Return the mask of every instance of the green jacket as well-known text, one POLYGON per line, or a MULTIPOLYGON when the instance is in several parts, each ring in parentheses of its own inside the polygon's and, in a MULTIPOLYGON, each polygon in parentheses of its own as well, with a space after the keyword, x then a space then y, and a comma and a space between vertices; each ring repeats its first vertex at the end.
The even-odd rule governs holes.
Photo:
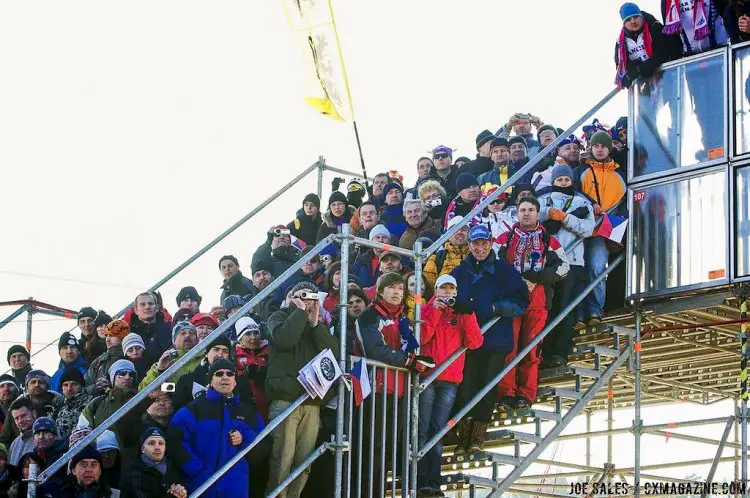
POLYGON ((118 345, 108 349, 93 361, 84 376, 84 380, 86 385, 86 392, 94 394, 100 394, 103 392, 96 389, 95 384, 98 379, 102 377, 109 379, 109 368, 118 360, 124 358, 122 347, 118 345))
MULTIPOLYGON (((76 428, 87 426, 92 429, 100 425, 114 413, 136 395, 137 389, 109 388, 106 393, 91 400, 82 411, 76 428)), ((144 401, 130 410, 110 428, 116 434, 121 447, 137 444, 139 440, 141 428, 140 417, 152 402, 147 396, 144 401)))
MULTIPOLYGON (((169 377, 168 382, 176 383, 181 376, 191 372, 200 365, 200 363, 204 355, 198 355, 178 370, 176 373, 169 377)), ((157 365, 158 362, 152 365, 145 376, 138 385, 138 390, 143 390, 149 384, 155 380, 162 372, 158 370, 157 365)), ((183 357, 189 350, 178 350, 179 358, 183 357)))
POLYGON ((299 370, 312 360, 318 353, 326 349, 331 349, 336 357, 340 355, 339 345, 337 339, 331 335, 322 318, 314 329, 307 322, 307 314, 291 303, 289 308, 282 309, 273 313, 268 320, 267 329, 269 333, 269 365, 265 382, 266 395, 270 401, 279 400, 292 402, 304 393, 304 389, 297 379, 299 370))

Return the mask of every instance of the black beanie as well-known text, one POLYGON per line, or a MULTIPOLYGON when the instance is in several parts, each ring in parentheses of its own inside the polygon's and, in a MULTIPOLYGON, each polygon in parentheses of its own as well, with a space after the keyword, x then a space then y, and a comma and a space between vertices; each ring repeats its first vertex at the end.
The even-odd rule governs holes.
POLYGON ((69 367, 64 370, 60 380, 60 388, 62 388, 63 383, 69 381, 73 381, 78 383, 82 386, 85 386, 85 382, 83 374, 75 367, 69 367))
POLYGON ((347 205, 348 205, 348 201, 347 197, 343 193, 336 191, 337 192, 333 192, 329 198, 328 202, 328 206, 330 209, 330 205, 335 202, 342 202, 347 205))
POLYGON ((93 319, 95 319, 97 315, 97 311, 94 308, 90 307, 84 307, 79 310, 79 311, 77 315, 77 320, 79 320, 84 317, 89 317, 93 319))
POLYGON ((28 362, 29 360, 30 362, 30 355, 29 353, 24 346, 17 344, 15 344, 8 349, 7 354, 7 362, 10 363, 10 356, 16 353, 23 353, 26 357, 28 362))
POLYGON ((231 370, 232 372, 236 372, 236 368, 234 363, 227 359, 222 358, 217 360, 213 362, 209 369, 209 374, 208 378, 209 384, 215 372, 219 370, 231 370))
POLYGON ((188 298, 197 301, 199 306, 202 301, 202 297, 198 293, 194 286, 188 286, 182 288, 177 295, 176 299, 176 303, 179 307, 181 301, 188 298))
POLYGON ((102 325, 106 325, 112 321, 113 321, 112 317, 103 311, 100 310, 97 315, 94 321, 94 327, 98 327, 102 325))
POLYGON ((312 202, 319 210, 320 208, 320 200, 319 196, 313 193, 309 193, 304 197, 303 202, 303 207, 305 202, 312 202))
POLYGON ((70 332, 66 332, 61 335, 58 344, 58 351, 64 347, 69 346, 74 346, 78 348, 78 340, 70 332))
POLYGON ((100 466, 102 462, 102 455, 97 449, 92 446, 86 446, 76 455, 72 457, 71 462, 71 468, 75 468, 76 464, 85 459, 93 459, 99 462, 100 466))
POLYGON ((221 262, 225 260, 229 260, 239 267, 239 263, 236 257, 232 255, 226 255, 221 257, 218 264, 219 264, 219 269, 221 266, 221 262))
POLYGON ((228 351, 232 352, 233 349, 229 337, 224 334, 220 334, 216 339, 214 339, 206 349, 206 355, 214 346, 223 346, 227 347, 228 351))
POLYGON ((526 141, 523 136, 517 135, 512 137, 508 140, 509 146, 513 145, 515 143, 522 143, 526 148, 527 146, 526 141))
POLYGON ((492 141, 496 137, 489 130, 485 129, 477 135, 475 141, 477 150, 481 148, 485 143, 492 141))

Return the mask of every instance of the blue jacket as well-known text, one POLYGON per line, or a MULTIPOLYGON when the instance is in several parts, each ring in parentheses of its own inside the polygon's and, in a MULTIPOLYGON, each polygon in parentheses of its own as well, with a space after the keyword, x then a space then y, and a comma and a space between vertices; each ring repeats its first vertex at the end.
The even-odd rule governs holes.
POLYGON ((528 288, 519 274, 506 262, 496 259, 494 252, 490 252, 490 256, 480 265, 479 270, 475 270, 478 261, 471 254, 457 267, 451 273, 458 283, 457 302, 467 306, 476 314, 480 327, 493 317, 492 305, 496 307, 495 314, 502 317, 484 335, 482 349, 499 352, 510 352, 513 348, 513 318, 522 314, 530 304, 528 288))
POLYGON ((50 389, 58 392, 62 392, 60 384, 60 381, 64 371, 69 367, 73 367, 77 369, 84 375, 86 374, 88 366, 80 354, 79 357, 72 363, 68 364, 60 360, 58 369, 51 378, 50 383, 50 389))
MULTIPOLYGON (((252 406, 241 403, 238 395, 227 398, 216 392, 213 388, 209 388, 205 395, 194 400, 176 412, 168 427, 168 446, 172 460, 186 479, 188 493, 192 493, 224 464, 252 442, 265 425, 262 418, 252 406), (231 445, 228 432, 238 430, 242 435, 242 444, 236 447, 231 445)), ((249 494, 250 469, 247 459, 242 459, 203 495, 210 498, 247 498, 249 494)))
POLYGON ((392 241, 400 237, 406 230, 408 225, 407 224, 403 212, 403 204, 399 204, 397 205, 385 205, 380 218, 381 223, 384 224, 391 234, 392 241))

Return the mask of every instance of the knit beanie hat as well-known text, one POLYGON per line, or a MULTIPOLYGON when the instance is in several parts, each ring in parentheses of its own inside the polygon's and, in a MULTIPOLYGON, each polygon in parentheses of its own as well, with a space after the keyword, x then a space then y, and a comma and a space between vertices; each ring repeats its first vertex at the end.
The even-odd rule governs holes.
POLYGON ((312 202, 319 210, 320 208, 320 200, 319 196, 314 193, 309 193, 304 197, 303 202, 303 207, 306 202, 312 202))
POLYGON ((85 386, 85 382, 83 374, 77 368, 73 367, 69 367, 64 370, 62 375, 60 379, 60 384, 61 388, 65 382, 72 381, 76 382, 82 386, 85 386))
POLYGON ((574 177, 574 174, 572 168, 565 164, 558 164, 552 169, 551 178, 551 182, 555 183, 554 182, 557 178, 561 177, 566 176, 571 178, 571 181, 574 177))
POLYGON ((130 334, 130 325, 124 320, 116 319, 107 324, 104 330, 104 335, 116 337, 122 339, 130 334))
POLYGON ((605 146, 611 152, 613 147, 612 144, 612 139, 609 133, 605 131, 598 131, 592 135, 589 142, 592 146, 597 144, 605 146))
POLYGON ((491 149, 493 149, 497 147, 504 147, 508 149, 510 148, 510 145, 507 139, 502 137, 497 137, 492 140, 491 149))
POLYGON ((641 16, 642 13, 639 7, 634 3, 626 2, 621 6, 619 11, 621 19, 624 22, 630 18, 636 16, 641 16))
MULTIPOLYGON (((232 345, 231 341, 227 335, 223 334, 214 339, 206 349, 206 354, 211 349, 216 346, 225 346, 232 353, 232 345)), ((237 323, 241 320, 247 317, 242 317, 237 323)))
POLYGON ((185 308, 180 308, 175 314, 172 319, 172 323, 186 322, 190 322, 195 314, 191 309, 185 308))
POLYGON ((8 374, 2 374, 4 375, 0 375, 0 387, 4 384, 11 384, 16 387, 17 390, 19 388, 18 384, 16 380, 12 375, 8 374))
POLYGON ((130 361, 126 359, 119 359, 113 363, 110 367, 108 372, 109 374, 111 384, 114 385, 115 381, 115 376, 118 371, 125 371, 136 372, 134 364, 130 361))
POLYGON ((220 269, 221 263, 225 260, 229 260, 239 267, 239 263, 236 257, 232 255, 225 255, 220 258, 220 259, 218 264, 220 269))
POLYGON ((131 347, 136 346, 140 346, 145 350, 145 344, 142 338, 138 334, 134 333, 130 333, 123 338, 121 346, 122 346, 123 354, 127 354, 127 352, 131 347))
POLYGON ((198 302, 198 305, 200 305, 202 301, 202 297, 198 293, 194 286, 188 286, 182 288, 177 295, 176 300, 176 304, 179 306, 182 300, 189 298, 198 302))
POLYGON ((17 344, 10 346, 7 352, 7 363, 10 363, 10 358, 12 354, 19 353, 23 353, 26 357, 28 362, 30 359, 30 355, 24 346, 17 344))
POLYGON ((244 335, 249 332, 254 331, 260 331, 259 325, 250 317, 242 317, 237 321, 235 325, 235 329, 237 333, 237 341, 239 342, 244 335))
POLYGON ((27 387, 30 380, 37 378, 42 380, 46 382, 48 387, 50 383, 50 377, 42 370, 36 369, 28 372, 25 378, 24 384, 27 387))
POLYGON ((78 341, 72 333, 68 332, 64 332, 61 336, 58 342, 58 351, 63 348, 67 346, 72 346, 78 348, 78 341))
POLYGON ((236 295, 230 295, 225 298, 222 304, 224 309, 227 311, 231 310, 231 309, 240 307, 244 305, 244 300, 240 296, 236 295))
POLYGON ((192 330, 197 333, 196 328, 190 322, 186 321, 181 321, 176 323, 172 330, 172 341, 173 345, 178 334, 183 330, 188 329, 192 330))
POLYGON ((264 270, 271 274, 274 278, 276 276, 274 272, 273 264, 270 259, 264 259, 253 266, 251 270, 253 275, 260 270, 264 270))
POLYGON ((141 449, 148 439, 153 438, 160 438, 166 441, 166 438, 163 432, 159 428, 155 427, 149 427, 143 432, 141 436, 140 441, 141 449))
POLYGON ((94 324, 95 328, 100 327, 98 326, 106 325, 110 322, 112 321, 112 317, 103 311, 101 309, 97 314, 96 319, 95 317, 94 324))
POLYGON ((512 137, 508 140, 509 146, 513 145, 515 143, 520 143, 524 145, 524 147, 527 147, 526 141, 524 137, 519 135, 517 135, 512 137))
POLYGON ((87 459, 92 459, 97 461, 101 466, 102 460, 102 456, 100 452, 95 448, 91 446, 86 446, 76 455, 71 459, 71 468, 75 468, 76 465, 81 461, 87 459))
POLYGON ((554 126, 547 124, 545 124, 538 129, 537 134, 537 140, 540 141, 540 136, 543 131, 552 131, 554 132, 556 137, 557 137, 558 133, 556 128, 554 126))
POLYGON ((236 373, 236 368, 234 363, 227 359, 222 358, 217 360, 212 363, 209 369, 209 374, 208 379, 209 383, 216 372, 220 370, 229 370, 236 373))
POLYGON ((77 320, 80 320, 81 318, 88 317, 92 319, 96 319, 97 313, 97 312, 94 308, 90 307, 82 307, 77 314, 77 320))
POLYGON ((32 429, 33 434, 36 434, 40 432, 50 432, 56 435, 57 431, 57 428, 55 423, 52 418, 45 416, 37 418, 33 424, 32 429))
POLYGON ((468 172, 464 172, 459 175, 456 180, 456 192, 460 192, 463 190, 472 186, 478 186, 479 184, 475 176, 468 172))
POLYGON ((476 138, 476 146, 477 150, 481 148, 484 144, 491 141, 495 138, 494 134, 489 131, 490 130, 485 129, 478 134, 476 138))
POLYGON ((335 202, 341 202, 347 205, 348 205, 348 200, 345 194, 337 191, 333 192, 329 198, 328 203, 328 207, 335 202))
POLYGON ((113 431, 109 430, 105 430, 102 434, 97 437, 96 442, 96 447, 97 451, 102 452, 110 450, 120 450, 116 435, 113 431))
POLYGON ((388 237, 390 239, 391 235, 389 231, 385 225, 379 224, 373 227, 370 231, 369 238, 370 241, 373 241, 374 237, 379 235, 388 237))
POLYGON ((386 184, 383 189, 383 197, 387 196, 388 192, 391 190, 395 189, 399 190, 400 193, 403 194, 403 187, 399 184, 396 182, 391 182, 387 184, 386 184))

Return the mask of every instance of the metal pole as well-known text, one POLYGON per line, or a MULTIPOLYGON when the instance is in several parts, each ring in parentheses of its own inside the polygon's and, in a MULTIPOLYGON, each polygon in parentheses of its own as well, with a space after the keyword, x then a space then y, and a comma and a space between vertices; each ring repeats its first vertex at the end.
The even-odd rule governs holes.
MULTIPOLYGON (((747 402, 748 398, 747 381, 748 372, 747 367, 747 325, 745 321, 741 325, 741 331, 740 335, 741 341, 741 403, 739 416, 741 427, 741 476, 743 484, 748 482, 748 463, 747 459, 748 445, 747 418, 747 402)), ((748 301, 745 298, 739 307, 741 320, 747 318, 748 301)), ((745 489, 743 491, 743 497, 749 496, 745 489)))
MULTIPOLYGON (((613 426, 613 398, 612 394, 613 384, 613 380, 609 379, 608 385, 607 416, 608 414, 607 423, 607 428, 610 433, 607 437, 607 468, 611 470, 613 455, 613 437, 611 433, 613 426)), ((608 473, 607 484, 611 483, 611 473, 608 473)), ((607 489, 609 489, 608 485, 607 489)))
MULTIPOLYGON (((735 418, 734 429, 734 437, 733 437, 735 445, 734 454, 735 457, 739 457, 740 446, 739 443, 739 425, 737 419, 735 418)), ((740 475, 739 462, 735 460, 734 467, 734 481, 739 483, 740 475)), ((738 400, 735 396, 734 403, 734 413, 736 418, 738 414, 738 400)), ((740 496, 739 491, 735 493, 736 498, 740 496)))
POLYGON ((482 212, 489 204, 497 198, 511 186, 514 185, 557 147, 559 143, 573 133, 585 122, 616 95, 622 89, 616 88, 611 91, 572 125, 568 129, 535 155, 529 162, 513 175, 494 192, 481 202, 465 216, 463 221, 457 224, 448 230, 424 251, 423 257, 426 258, 440 248, 452 235, 463 227, 478 214, 482 212))
POLYGON ((495 388, 498 382, 526 356, 536 346, 560 323, 565 316, 569 313, 615 268, 624 261, 624 255, 619 255, 607 268, 604 272, 595 279, 553 319, 546 326, 526 347, 520 351, 514 359, 507 363, 500 373, 491 380, 462 408, 449 420, 447 425, 436 434, 419 450, 418 457, 421 458, 459 421, 488 393, 495 388))
MULTIPOLYGON (((348 294, 349 253, 351 229, 349 223, 342 225, 341 262, 339 301, 339 328, 340 356, 339 361, 342 372, 347 372, 346 359, 347 355, 346 344, 347 346, 348 294)), ((343 456, 344 447, 350 443, 344 441, 345 402, 347 397, 347 393, 343 382, 339 382, 338 391, 336 430, 335 463, 335 483, 334 498, 342 498, 343 476, 343 456)))
POLYGON ((353 177, 359 178, 359 173, 355 173, 347 170, 335 167, 329 166, 331 165, 324 164, 323 169, 325 171, 330 171, 336 173, 353 177))
POLYGON ((330 235, 318 243, 312 250, 274 280, 270 284, 208 335, 199 345, 191 349, 184 355, 109 417, 100 425, 66 452, 62 457, 40 474, 39 481, 43 482, 65 466, 70 459, 95 440, 98 436, 115 423, 126 413, 146 399, 148 395, 194 358, 204 353, 205 347, 229 329, 237 320, 251 311, 254 307, 271 294, 304 265, 318 254, 333 241, 333 235, 330 235))
MULTIPOLYGON (((26 348, 29 353, 31 353, 32 343, 32 332, 33 310, 33 306, 29 305, 27 309, 28 309, 27 313, 26 340, 26 348)), ((29 300, 33 302, 33 298, 30 297, 29 300)))
POLYGON ((35 498, 37 489, 37 477, 39 468, 38 464, 32 461, 29 466, 28 486, 27 491, 27 498, 35 498))
POLYGON ((323 183, 324 161, 323 156, 319 156, 319 160, 317 164, 317 194, 320 200, 323 198, 323 183))
POLYGON ((0 329, 21 315, 26 311, 30 309, 28 305, 23 305, 6 318, 0 321, 0 329))
POLYGON ((635 355, 635 419, 633 425, 635 442, 634 498, 640 498, 640 480, 641 464, 640 460, 641 454, 641 432, 642 428, 641 413, 641 360, 640 356, 641 352, 641 325, 642 317, 640 307, 636 311, 634 351, 631 353, 635 355))
MULTIPOLYGON (((351 242, 356 245, 390 252, 413 259, 415 257, 414 252, 400 247, 389 244, 385 244, 357 237, 351 236, 351 242)), ((340 241, 341 235, 336 236, 336 241, 340 241)))
MULTIPOLYGON (((719 443, 714 461, 713 461, 707 477, 706 476, 706 481, 709 485, 712 483, 719 461, 721 457, 727 440, 735 420, 734 417, 730 417, 726 425, 721 439, 719 443)), ((708 494, 703 493, 701 498, 705 498, 708 494)))
MULTIPOLYGON (((586 450, 585 461, 587 467, 591 467, 591 438, 587 436, 586 441, 586 450)), ((587 433, 591 432, 591 419, 592 417, 591 410, 586 410, 586 431, 587 433)), ((589 476, 586 476, 586 482, 589 482, 589 476)))
MULTIPOLYGON (((420 384, 419 375, 413 374, 411 380, 413 385, 411 403, 411 418, 410 422, 411 436, 411 448, 409 452, 411 465, 410 468, 408 492, 411 498, 416 498, 417 488, 418 455, 419 445, 418 433, 420 384)), ((414 333, 418 344, 421 339, 422 305, 423 297, 422 272, 423 260, 422 249, 422 241, 416 241, 414 245, 415 261, 415 269, 414 273, 415 283, 415 288, 414 333)))
MULTIPOLYGON (((237 229, 293 186, 308 174, 320 166, 318 161, 307 168, 280 189, 270 196, 214 239, 153 285, 148 289, 149 293, 155 291, 208 251, 237 229)), ((130 304, 113 316, 115 317, 122 316, 131 306, 130 304)))
POLYGON ((324 453, 330 449, 330 445, 327 443, 323 443, 323 444, 311 452, 303 462, 296 468, 281 482, 271 491, 267 494, 267 498, 274 498, 280 493, 303 472, 309 467, 324 453))
MULTIPOLYGON (((703 419, 672 423, 666 423, 649 425, 642 428, 645 431, 652 431, 656 430, 680 428, 702 426, 706 425, 725 424, 729 417, 719 417, 717 418, 703 419)), ((610 431, 608 430, 596 431, 581 433, 559 435, 556 441, 562 441, 580 439, 586 438, 603 437, 609 434, 616 435, 632 433, 632 426, 628 426, 614 429, 610 431)))

